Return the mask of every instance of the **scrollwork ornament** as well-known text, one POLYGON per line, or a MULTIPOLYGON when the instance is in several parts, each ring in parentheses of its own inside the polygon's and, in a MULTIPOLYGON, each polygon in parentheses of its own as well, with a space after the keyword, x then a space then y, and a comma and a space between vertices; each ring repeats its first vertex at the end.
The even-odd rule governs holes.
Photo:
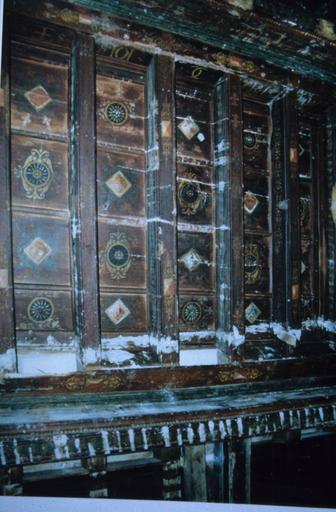
POLYGON ((253 285, 257 284, 261 277, 262 271, 260 257, 260 249, 258 244, 248 243, 245 247, 245 280, 247 285, 253 285))
POLYGON ((26 196, 30 199, 41 200, 45 198, 45 195, 49 189, 54 175, 52 163, 49 157, 49 152, 41 149, 32 149, 30 154, 25 161, 23 166, 19 166, 15 169, 15 173, 18 178, 21 178, 23 186, 26 192, 26 196))
POLYGON ((110 239, 107 245, 103 255, 105 262, 113 280, 122 279, 127 278, 127 273, 130 267, 131 263, 131 252, 130 245, 127 238, 123 233, 118 232, 110 235, 110 239))
POLYGON ((178 187, 178 199, 181 210, 183 215, 191 216, 196 214, 203 207, 204 203, 204 197, 199 184, 197 181, 197 176, 192 173, 188 173, 185 178, 180 181, 178 187))

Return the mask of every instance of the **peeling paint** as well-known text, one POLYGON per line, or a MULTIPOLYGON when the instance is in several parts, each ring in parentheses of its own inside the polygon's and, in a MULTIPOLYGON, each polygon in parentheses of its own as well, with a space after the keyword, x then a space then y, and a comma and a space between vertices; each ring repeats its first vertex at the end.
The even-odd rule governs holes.
POLYGON ((16 353, 14 348, 9 348, 11 349, 7 349, 7 351, 1 354, 0 355, 0 373, 5 372, 12 372, 15 370, 16 364, 16 353))

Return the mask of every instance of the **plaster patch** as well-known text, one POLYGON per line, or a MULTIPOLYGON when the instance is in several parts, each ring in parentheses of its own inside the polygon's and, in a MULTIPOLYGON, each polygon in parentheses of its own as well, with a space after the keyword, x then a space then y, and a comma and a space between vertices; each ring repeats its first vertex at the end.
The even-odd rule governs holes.
POLYGON ((28 349, 22 346, 18 346, 18 372, 22 374, 36 376, 45 374, 50 375, 71 373, 77 371, 77 355, 75 351, 71 350, 67 352, 64 350, 58 352, 46 350, 41 351, 32 347, 28 349))
POLYGON ((321 316, 314 320, 307 320, 302 323, 302 327, 307 330, 311 330, 313 329, 320 328, 325 330, 329 332, 335 333, 336 331, 336 322, 327 319, 325 320, 323 316, 321 316))
POLYGON ((7 351, 2 354, 0 354, 0 372, 2 372, 11 371, 11 372, 15 371, 16 365, 16 355, 15 350, 16 349, 12 348, 11 349, 7 349, 7 351))
POLYGON ((218 364, 217 349, 215 348, 204 348, 200 349, 182 349, 180 352, 180 366, 207 366, 214 365, 218 364))
POLYGON ((328 20, 324 19, 320 19, 318 22, 315 30, 317 34, 331 41, 336 41, 336 35, 335 30, 334 23, 328 20))
POLYGON ((228 342, 229 346, 237 347, 244 343, 245 339, 245 336, 239 333, 238 327, 234 326, 232 332, 226 333, 224 335, 224 339, 228 342))
POLYGON ((85 365, 92 364, 94 364, 98 362, 100 358, 99 350, 94 349, 90 347, 87 348, 83 350, 83 360, 85 365))
POLYGON ((253 8, 253 0, 226 0, 228 4, 238 7, 243 10, 252 10, 253 8))

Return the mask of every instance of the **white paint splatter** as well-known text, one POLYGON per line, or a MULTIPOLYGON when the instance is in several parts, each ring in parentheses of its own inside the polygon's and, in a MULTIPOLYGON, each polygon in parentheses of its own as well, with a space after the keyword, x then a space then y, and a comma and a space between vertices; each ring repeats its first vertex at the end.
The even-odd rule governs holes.
POLYGON ((131 451, 135 451, 136 447, 135 446, 135 434, 133 429, 131 428, 129 429, 128 430, 128 434, 130 445, 131 451))
POLYGON ((108 433, 107 431, 101 431, 102 440, 103 444, 104 453, 107 455, 111 453, 111 449, 109 444, 108 433))
POLYGON ((170 436, 169 427, 167 426, 163 426, 161 429, 161 431, 162 437, 164 441, 165 447, 170 447, 171 445, 170 440, 170 436))

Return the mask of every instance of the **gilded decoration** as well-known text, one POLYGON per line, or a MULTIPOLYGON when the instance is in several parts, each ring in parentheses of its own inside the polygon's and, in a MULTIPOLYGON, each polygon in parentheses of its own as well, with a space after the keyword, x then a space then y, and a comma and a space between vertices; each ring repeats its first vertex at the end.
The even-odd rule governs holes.
POLYGON ((247 285, 252 285, 256 284, 260 280, 262 271, 261 263, 260 258, 260 248, 258 244, 250 243, 245 245, 245 266, 244 264, 245 272, 245 281, 247 285))
POLYGON ((117 126, 122 126, 127 122, 129 113, 127 107, 124 102, 116 101, 112 101, 107 104, 104 111, 105 117, 112 125, 117 126))
POLYGON ((247 319, 249 323, 252 324, 258 319, 262 312, 261 311, 255 303, 251 302, 245 310, 245 315, 246 321, 247 319))
POLYGON ((192 325, 196 324, 201 318, 202 316, 202 305, 197 301, 187 301, 189 302, 185 302, 183 306, 182 305, 181 316, 182 320, 185 324, 192 325))
POLYGON ((52 319, 54 312, 54 306, 51 300, 44 297, 35 297, 28 306, 27 311, 28 316, 31 321, 35 323, 42 323, 52 319))
POLYGON ((42 85, 39 85, 24 93, 25 97, 31 106, 38 112, 45 108, 52 100, 49 94, 46 90, 42 85))
POLYGON ((106 247, 104 254, 104 259, 111 276, 114 280, 127 278, 126 277, 131 264, 131 254, 130 245, 127 238, 123 233, 118 232, 110 234, 110 239, 106 247))
POLYGON ((26 196, 31 199, 35 199, 40 200, 45 198, 45 195, 49 189, 53 178, 53 170, 51 161, 49 157, 49 152, 41 149, 32 149, 30 154, 25 161, 23 166, 19 166, 14 170, 17 177, 21 178, 23 186, 26 192, 26 196))
POLYGON ((201 190, 200 185, 197 181, 197 176, 192 173, 188 173, 185 178, 180 181, 178 185, 178 201, 182 211, 182 214, 189 216, 195 215, 202 207, 204 203, 203 199, 203 195, 201 190))
POLYGON ((48 244, 38 237, 36 237, 29 245, 24 248, 24 252, 32 262, 38 265, 44 261, 51 253, 52 251, 48 244))
POLYGON ((251 215, 255 210, 257 207, 259 203, 259 201, 255 195, 251 192, 247 191, 244 195, 244 209, 247 213, 251 215))
POLYGON ((255 134, 251 132, 244 132, 243 137, 244 148, 248 150, 250 150, 256 148, 258 144, 257 142, 257 138, 255 134))
POLYGON ((105 312, 108 317, 112 322, 114 325, 118 325, 130 315, 130 311, 128 308, 121 299, 118 299, 106 309, 105 312))

